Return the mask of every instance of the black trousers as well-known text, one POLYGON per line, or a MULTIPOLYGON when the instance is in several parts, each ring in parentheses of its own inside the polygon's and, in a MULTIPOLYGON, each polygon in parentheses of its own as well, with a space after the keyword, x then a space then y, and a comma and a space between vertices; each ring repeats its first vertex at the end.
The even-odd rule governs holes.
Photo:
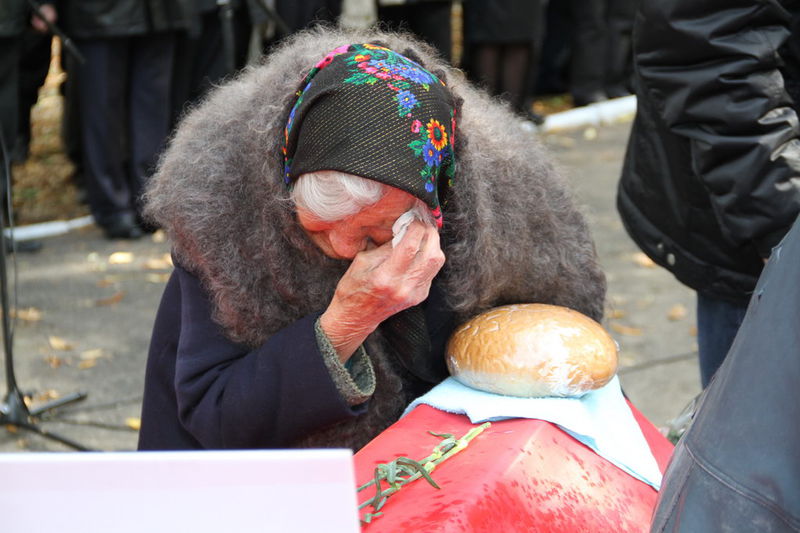
POLYGON ((19 55, 21 51, 21 39, 16 37, 0 37, 0 125, 6 150, 11 150, 15 139, 18 123, 18 96, 19 74, 19 55))
POLYGON ((392 29, 402 29, 413 33, 436 48, 447 61, 452 60, 451 2, 433 1, 435 2, 422 2, 418 4, 381 7, 378 8, 378 21, 392 29))
POLYGON ((607 31, 604 18, 605 10, 605 0, 571 0, 570 4, 572 9, 573 33, 571 71, 570 77, 571 83, 571 93, 577 101, 588 99, 594 95, 603 92, 607 52, 606 43, 607 31))
POLYGON ((175 36, 171 32, 138 36, 80 40, 77 43, 87 62, 76 69, 81 128, 82 160, 87 189, 87 197, 92 214, 99 225, 106 226, 121 216, 137 215, 139 207, 139 199, 147 179, 153 170, 168 133, 170 117, 170 84, 172 72, 175 36))
POLYGON ((636 4, 636 0, 571 0, 573 27, 573 37, 571 73, 571 91, 576 100, 589 98, 595 93, 607 93, 611 97, 621 96, 629 93, 632 70, 632 46, 631 37, 636 4))
MULTIPOLYGON (((184 32, 177 34, 171 93, 172 103, 172 124, 176 123, 184 111, 194 103, 210 89, 221 82, 225 77, 233 74, 228 68, 219 11, 215 10, 200 15, 199 34, 195 37, 184 32)), ((233 52, 236 70, 242 67, 246 64, 249 40, 252 28, 247 16, 246 9, 242 8, 234 12, 233 26, 234 32, 233 52)))

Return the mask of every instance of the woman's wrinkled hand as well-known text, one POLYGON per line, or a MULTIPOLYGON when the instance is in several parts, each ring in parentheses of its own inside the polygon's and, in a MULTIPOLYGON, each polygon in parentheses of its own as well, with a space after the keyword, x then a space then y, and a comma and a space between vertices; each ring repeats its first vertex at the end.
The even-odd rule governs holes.
POLYGON ((418 304, 427 298, 432 281, 444 264, 445 258, 440 245, 439 235, 435 227, 416 221, 411 223, 401 241, 393 248, 390 242, 358 253, 337 286, 333 299, 320 319, 320 325, 336 349, 342 361, 346 361, 364 340, 385 319, 403 310, 418 304))

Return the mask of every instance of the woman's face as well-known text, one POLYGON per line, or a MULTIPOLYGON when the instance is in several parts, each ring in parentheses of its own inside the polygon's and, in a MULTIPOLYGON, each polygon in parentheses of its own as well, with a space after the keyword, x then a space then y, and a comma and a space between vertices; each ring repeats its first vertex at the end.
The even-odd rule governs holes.
POLYGON ((332 222, 319 220, 308 211, 298 206, 297 211, 298 222, 317 246, 328 256, 335 259, 353 259, 357 253, 385 244, 393 238, 392 227, 397 218, 412 207, 415 203, 415 197, 404 191, 392 187, 378 202, 344 219, 332 222))

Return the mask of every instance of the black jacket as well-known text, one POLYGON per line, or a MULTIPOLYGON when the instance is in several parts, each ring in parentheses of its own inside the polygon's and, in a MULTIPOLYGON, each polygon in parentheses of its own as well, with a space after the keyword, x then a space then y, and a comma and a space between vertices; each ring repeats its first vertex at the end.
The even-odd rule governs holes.
POLYGON ((30 24, 31 11, 26 0, 2 0, 0 3, 0 38, 5 37, 15 37, 21 35, 30 24))
POLYGON ((798 117, 781 75, 782 66, 797 60, 786 46, 787 40, 800 38, 789 34, 796 2, 766 0, 643 0, 637 10, 634 33, 635 79, 638 104, 618 193, 618 209, 629 234, 644 252, 688 286, 715 297, 743 303, 749 298, 766 258, 800 212, 800 149, 798 117))
POLYGON ((187 27, 189 0, 62 0, 59 5, 59 17, 63 25, 63 29, 74 39, 131 36, 180 29, 187 27))
POLYGON ((692 425, 677 445, 664 478, 651 532, 689 533, 742 532, 779 533, 800 531, 800 403, 797 398, 797 388, 800 381, 800 292, 800 221, 773 253, 758 283, 743 323, 728 355, 704 394, 692 425))

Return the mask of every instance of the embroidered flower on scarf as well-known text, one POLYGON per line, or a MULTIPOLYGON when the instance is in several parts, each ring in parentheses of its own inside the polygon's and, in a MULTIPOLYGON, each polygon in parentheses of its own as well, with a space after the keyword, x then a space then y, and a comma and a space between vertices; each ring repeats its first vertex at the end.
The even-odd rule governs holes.
POLYGON ((438 166, 441 164, 443 155, 441 150, 437 149, 432 140, 428 139, 423 146, 422 152, 425 162, 430 166, 438 166))
POLYGON ((410 91, 406 90, 402 90, 398 92, 396 97, 400 107, 401 114, 405 114, 402 111, 409 112, 415 107, 419 105, 418 101, 414 94, 410 91))
POLYGON ((438 121, 434 119, 431 119, 426 126, 427 135, 433 145, 437 151, 441 151, 448 143, 448 135, 443 125, 438 121))

